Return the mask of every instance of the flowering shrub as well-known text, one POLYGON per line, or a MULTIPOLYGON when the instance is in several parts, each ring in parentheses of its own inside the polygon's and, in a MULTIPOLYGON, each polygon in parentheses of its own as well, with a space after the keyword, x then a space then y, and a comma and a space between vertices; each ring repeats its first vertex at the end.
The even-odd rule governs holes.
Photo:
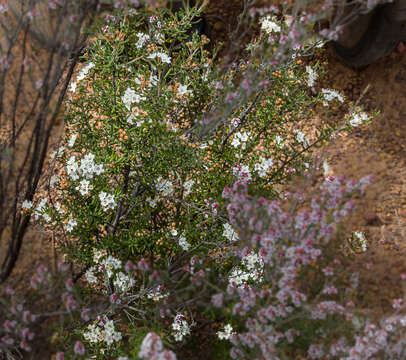
MULTIPOLYGON (((255 10, 251 16, 260 15, 261 32, 256 40, 249 43, 241 60, 224 69, 214 49, 207 51, 208 38, 195 32, 193 26, 203 9, 187 8, 174 14, 162 9, 152 14, 145 9, 108 17, 87 49, 86 62, 71 84, 66 106, 64 139, 51 157, 51 176, 47 178, 46 196, 22 202, 21 211, 29 212, 49 230, 58 235, 58 246, 76 266, 82 266, 85 281, 75 284, 71 277, 57 286, 49 272, 42 267, 32 279, 31 286, 37 291, 50 284, 61 293, 62 317, 69 320, 70 332, 62 331, 53 341, 58 346, 57 359, 106 358, 176 359, 175 351, 199 333, 199 315, 224 324, 216 333, 223 345, 231 341, 231 358, 266 359, 293 358, 298 355, 310 358, 367 358, 378 353, 401 354, 404 338, 399 335, 405 319, 397 314, 383 322, 384 331, 370 324, 365 315, 340 301, 345 297, 342 285, 335 277, 341 264, 334 254, 337 225, 354 209, 349 196, 358 191, 362 193, 371 180, 368 176, 357 182, 328 176, 328 162, 323 165, 327 179, 316 196, 308 197, 304 193, 284 194, 279 189, 294 175, 310 175, 313 149, 325 143, 334 132, 360 125, 370 119, 360 108, 352 109, 342 125, 321 125, 311 133, 306 125, 316 108, 321 114, 345 103, 343 95, 333 89, 317 89, 317 80, 322 71, 319 65, 304 64, 303 56, 317 50, 320 39, 302 42, 302 28, 310 27, 319 16, 309 14, 300 18, 255 10)), ((1 331, 1 348, 29 351, 33 333, 19 324, 37 319, 21 305, 9 313, 1 331)), ((394 305, 400 311, 402 303, 398 298, 394 305)))
POLYGON ((275 194, 273 184, 280 184, 293 173, 303 171, 313 147, 325 141, 334 129, 326 125, 316 135, 307 137, 295 122, 311 115, 307 109, 323 100, 310 96, 303 82, 307 82, 308 74, 295 62, 285 69, 271 72, 266 68, 263 74, 273 79, 267 86, 267 97, 258 95, 256 100, 236 109, 230 119, 203 142, 197 141, 193 128, 205 115, 206 110, 217 102, 223 84, 233 84, 245 71, 231 69, 220 78, 215 58, 203 49, 208 39, 191 32, 192 24, 200 10, 194 9, 172 15, 165 12, 147 17, 139 12, 105 25, 86 56, 92 61, 82 68, 73 85, 66 116, 66 135, 64 144, 56 151, 54 173, 49 182, 50 188, 49 198, 40 200, 34 212, 54 229, 59 228, 70 240, 63 243, 64 249, 75 261, 91 263, 93 247, 115 253, 151 256, 156 260, 165 253, 175 257, 195 251, 205 251, 226 242, 230 232, 224 212, 221 190, 236 179, 248 179, 254 192, 270 195, 275 194))

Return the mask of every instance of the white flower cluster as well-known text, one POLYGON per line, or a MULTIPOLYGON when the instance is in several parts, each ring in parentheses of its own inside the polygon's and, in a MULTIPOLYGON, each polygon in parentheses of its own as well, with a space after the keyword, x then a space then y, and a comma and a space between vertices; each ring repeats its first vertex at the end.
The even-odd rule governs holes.
POLYGON ((239 286, 248 282, 249 280, 257 282, 262 280, 264 263, 261 257, 257 254, 253 253, 249 253, 243 258, 240 266, 235 268, 234 269, 229 277, 229 284, 235 286, 239 286))
POLYGON ((308 147, 310 145, 309 140, 305 138, 305 134, 302 131, 298 130, 296 132, 296 137, 297 141, 301 143, 305 146, 308 147))
POLYGON ((272 169, 273 163, 272 159, 269 159, 263 158, 261 155, 260 159, 260 163, 256 163, 254 166, 255 171, 257 171, 259 176, 260 177, 262 178, 266 176, 266 174, 271 167, 272 169))
POLYGON ((360 231, 357 231, 353 233, 353 235, 358 241, 361 246, 362 251, 365 252, 367 249, 367 241, 364 233, 360 231))
POLYGON ((269 15, 267 16, 262 18, 260 22, 261 22, 261 30, 262 30, 268 34, 277 33, 279 33, 281 30, 280 26, 276 23, 276 18, 273 16, 269 15))
POLYGON ((150 36, 149 35, 144 33, 138 32, 137 34, 138 40, 135 45, 139 49, 143 47, 144 47, 145 44, 150 40, 150 36))
POLYGON ((154 59, 158 58, 164 63, 170 64, 171 62, 171 57, 166 54, 162 52, 153 52, 155 53, 151 53, 147 58, 152 59, 154 59))
POLYGON ((189 244, 184 236, 180 236, 178 240, 179 247, 180 246, 184 251, 188 251, 190 247, 190 244, 189 244))
POLYGON ((355 127, 360 125, 364 122, 369 120, 370 119, 368 115, 364 112, 359 112, 357 113, 353 113, 349 122, 352 127, 355 127))
POLYGON ((117 290, 118 290, 122 293, 125 293, 135 285, 135 281, 127 275, 122 272, 119 272, 116 276, 113 282, 113 283, 117 290))
POLYGON ((222 331, 217 332, 218 338, 221 340, 230 340, 232 335, 234 334, 232 326, 229 324, 227 324, 224 328, 224 330, 222 331))
POLYGON ((81 175, 87 179, 92 179, 96 175, 98 176, 104 172, 103 164, 96 164, 94 161, 95 156, 91 153, 89 153, 84 156, 79 165, 77 161, 75 156, 71 156, 68 160, 66 165, 67 173, 72 180, 78 180, 81 175))
POLYGON ((108 211, 110 209, 114 209, 117 205, 115 198, 113 194, 109 194, 103 191, 99 193, 99 199, 104 211, 108 211))
MULTIPOLYGON (((341 94, 334 90, 328 89, 324 89, 324 87, 321 91, 323 96, 326 101, 327 102, 333 101, 335 99, 342 103, 344 102, 344 98, 341 94)), ((326 103, 322 104, 325 106, 328 106, 328 104, 326 103)))
POLYGON ((164 180, 161 176, 157 179, 156 190, 159 192, 164 196, 168 196, 172 194, 173 192, 174 191, 172 182, 168 180, 164 180))
POLYGON ((317 80, 318 76, 317 72, 314 71, 311 67, 312 66, 306 66, 306 71, 308 75, 308 79, 307 84, 309 87, 313 87, 316 80, 317 80))
POLYGON ((194 185, 195 181, 191 179, 189 180, 184 182, 183 185, 184 190, 185 188, 184 195, 184 196, 188 196, 191 192, 192 186, 194 185))
POLYGON ((252 176, 248 165, 245 165, 241 164, 234 167, 233 168, 233 175, 237 177, 239 181, 247 181, 252 179, 252 176))
POLYGON ((74 133, 70 138, 67 144, 68 146, 68 147, 72 148, 74 145, 76 141, 78 134, 76 133, 74 133))
POLYGON ((79 184, 75 189, 80 192, 83 196, 88 194, 89 192, 93 187, 88 180, 84 179, 82 180, 81 180, 79 184))
POLYGON ((93 62, 91 62, 86 65, 82 67, 77 76, 76 81, 75 81, 70 84, 69 90, 73 93, 75 92, 77 85, 77 83, 84 79, 87 75, 89 72, 95 65, 93 62))
POLYGON ((46 222, 50 222, 51 220, 50 216, 49 215, 45 213, 45 209, 47 202, 47 198, 45 198, 41 200, 37 206, 34 211, 34 217, 36 220, 40 218, 41 216, 46 222))
POLYGON ((95 323, 88 325, 87 330, 89 331, 84 332, 83 335, 84 339, 91 343, 95 343, 104 342, 108 345, 110 345, 114 342, 119 342, 122 338, 121 332, 116 331, 113 320, 110 320, 106 317, 104 317, 103 321, 99 321, 95 323))
POLYGON ((154 289, 152 289, 147 292, 146 296, 147 298, 152 300, 155 302, 157 302, 164 298, 168 297, 169 295, 169 293, 167 292, 163 292, 162 290, 162 286, 159 286, 159 285, 154 289))
POLYGON ((246 146, 246 141, 247 143, 250 134, 249 132, 245 132, 241 133, 242 132, 238 132, 234 134, 233 139, 231 143, 232 146, 236 148, 237 147, 241 146, 242 150, 245 150, 246 146))
POLYGON ((222 235, 227 238, 230 242, 234 242, 239 240, 238 234, 237 234, 233 228, 229 223, 225 223, 224 225, 223 223, 223 229, 224 227, 223 233, 222 235))
POLYGON ((122 95, 122 100, 124 104, 129 111, 131 111, 131 107, 133 103, 139 103, 142 101, 146 100, 146 97, 137 94, 135 90, 129 87, 128 87, 125 92, 123 96, 122 95))
POLYGON ((131 289, 135 284, 135 280, 128 275, 123 272, 117 270, 122 270, 122 261, 110 255, 108 257, 106 251, 95 250, 94 253, 93 259, 96 264, 87 270, 85 274, 86 280, 90 283, 96 283, 97 279, 96 272, 104 272, 108 279, 113 279, 113 283, 115 287, 119 292, 124 293, 131 289))
POLYGON ((181 314, 177 314, 172 324, 172 328, 174 331, 174 337, 176 341, 182 341, 184 337, 185 337, 190 334, 190 328, 186 320, 185 319, 184 315, 181 314))
POLYGON ((70 233, 73 231, 74 227, 78 226, 77 225, 77 221, 74 219, 69 219, 67 223, 64 228, 65 228, 66 231, 70 233))
POLYGON ((27 200, 24 200, 21 206, 22 209, 27 209, 27 210, 32 208, 33 205, 31 201, 27 200))

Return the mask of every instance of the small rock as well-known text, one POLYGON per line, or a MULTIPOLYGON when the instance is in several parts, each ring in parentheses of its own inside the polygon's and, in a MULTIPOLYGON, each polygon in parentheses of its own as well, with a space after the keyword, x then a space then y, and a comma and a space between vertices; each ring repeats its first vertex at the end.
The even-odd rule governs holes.
POLYGON ((364 215, 364 218, 366 225, 379 225, 382 223, 381 221, 375 212, 371 211, 366 211, 364 215))

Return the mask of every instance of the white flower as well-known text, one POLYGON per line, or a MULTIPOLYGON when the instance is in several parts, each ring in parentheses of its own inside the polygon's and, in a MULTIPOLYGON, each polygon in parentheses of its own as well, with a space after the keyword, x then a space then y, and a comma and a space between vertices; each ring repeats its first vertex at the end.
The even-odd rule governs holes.
POLYGON ((69 86, 69 92, 70 90, 73 94, 75 92, 77 87, 77 83, 74 81, 72 81, 69 86))
POLYGON ((119 272, 116 276, 115 280, 113 282, 114 286, 121 292, 126 292, 131 288, 133 287, 135 283, 134 279, 131 278, 127 275, 122 272, 119 272))
POLYGON ((279 33, 281 29, 280 26, 274 21, 276 20, 274 16, 272 16, 268 15, 268 16, 261 19, 261 30, 269 34, 275 33, 279 33))
POLYGON ((163 196, 168 196, 172 194, 173 192, 174 191, 172 182, 168 180, 163 180, 160 176, 157 180, 156 189, 157 191, 162 193, 163 196))
POLYGON ((79 169, 82 176, 83 176, 89 179, 92 179, 95 171, 94 155, 91 153, 89 153, 85 155, 81 161, 79 169))
POLYGON ((131 110, 131 105, 134 103, 138 103, 141 101, 146 100, 146 97, 140 95, 135 92, 135 90, 129 87, 128 87, 125 92, 123 96, 122 95, 122 100, 124 104, 129 111, 131 110))
POLYGON ((358 240, 361 245, 361 248, 364 253, 367 249, 367 241, 363 232, 357 231, 352 234, 358 239, 358 240))
POLYGON ((174 333, 174 337, 176 341, 182 341, 184 337, 190 334, 190 328, 185 318, 182 314, 177 314, 172 324, 172 328, 175 332, 174 333))
POLYGON ((67 147, 71 147, 70 148, 74 146, 76 140, 78 135, 76 132, 75 134, 73 134, 69 140, 67 145, 69 146, 67 147))
POLYGON ((109 256, 101 262, 107 274, 108 278, 111 278, 113 275, 113 270, 116 270, 121 268, 122 264, 121 260, 118 259, 110 255, 111 256, 109 256))
POLYGON ((91 62, 86 65, 82 67, 82 68, 79 72, 76 80, 79 81, 83 80, 86 76, 90 70, 90 69, 94 67, 96 65, 92 62, 91 62))
POLYGON ((187 242, 185 237, 184 236, 180 236, 178 240, 178 243, 181 248, 185 251, 188 251, 189 247, 190 249, 190 244, 187 242))
POLYGON ((71 156, 67 162, 66 169, 67 169, 67 173, 71 178, 73 180, 77 180, 79 177, 78 173, 79 167, 78 163, 76 162, 76 158, 75 156, 71 156))
POLYGON ((189 180, 185 182, 184 182, 183 186, 185 190, 184 193, 185 196, 188 196, 191 192, 192 186, 194 185, 195 181, 191 179, 189 180))
POLYGON ((254 166, 255 171, 257 171, 259 176, 260 177, 262 178, 266 176, 267 171, 273 166, 273 162, 272 159, 266 159, 261 156, 260 159, 261 162, 260 163, 256 163, 254 166))
POLYGON ((47 199, 45 198, 41 200, 34 211, 34 218, 37 219, 41 216, 47 221, 47 220, 49 217, 48 215, 44 213, 47 201, 47 199))
POLYGON ((359 112, 361 113, 353 113, 351 118, 349 122, 351 126, 355 127, 361 125, 361 124, 369 119, 368 115, 364 112, 359 112))
POLYGON ((59 180, 58 176, 54 175, 52 175, 49 182, 49 185, 51 189, 55 187, 54 186, 59 180))
POLYGON ((110 209, 114 209, 117 205, 113 194, 108 194, 105 192, 100 192, 99 194, 99 198, 104 211, 106 211, 110 209))
POLYGON ((305 138, 305 135, 302 131, 298 130, 296 132, 296 137, 297 141, 302 143, 305 146, 309 146, 310 144, 308 140, 308 139, 305 138))
POLYGON ((139 49, 143 47, 150 39, 149 35, 144 33, 138 32, 137 34, 138 40, 135 45, 139 49))
POLYGON ((313 87, 314 85, 315 80, 317 80, 318 76, 318 75, 310 66, 306 66, 306 71, 308 75, 308 81, 307 83, 309 87, 313 87))
POLYGON ((178 233, 176 229, 171 229, 173 230, 170 230, 171 235, 173 236, 177 236, 178 233))
POLYGON ((232 335, 233 335, 233 329, 231 325, 229 324, 227 324, 224 328, 224 330, 222 331, 217 332, 218 338, 221 340, 230 340, 232 335))
POLYGON ((159 58, 164 63, 170 64, 171 62, 171 57, 166 54, 162 52, 156 52, 152 53, 146 58, 151 59, 159 58))
MULTIPOLYGON (((324 98, 327 102, 329 102, 335 99, 342 103, 344 102, 344 98, 341 94, 334 90, 328 89, 323 89, 321 90, 324 98)), ((325 106, 327 105, 326 103, 325 106)))
POLYGON ((146 297, 149 299, 151 299, 156 302, 161 300, 162 299, 169 296, 169 293, 165 292, 164 294, 162 291, 162 286, 160 286, 158 285, 155 289, 151 289, 151 290, 147 292, 146 297))
POLYGON ((85 272, 85 277, 88 282, 91 283, 95 283, 97 282, 97 278, 94 273, 95 268, 94 266, 90 268, 85 272))
POLYGON ((74 227, 78 226, 77 225, 77 221, 74 219, 69 219, 68 223, 65 226, 65 230, 70 233, 73 231, 74 227))
POLYGON ((79 184, 75 189, 80 192, 83 196, 88 194, 89 192, 93 187, 88 180, 81 180, 79 184))
POLYGON ((250 253, 243 258, 240 267, 235 267, 229 277, 229 284, 235 286, 239 286, 245 283, 249 280, 259 282, 257 281, 262 281, 264 263, 262 259, 259 255, 254 253, 250 253))
POLYGON ((156 199, 151 199, 149 196, 146 200, 151 207, 154 208, 155 208, 158 200, 155 198, 156 199))
POLYGON ((24 200, 21 206, 24 209, 31 209, 33 205, 31 201, 27 200, 24 200))
POLYGON ((234 242, 239 240, 238 234, 235 231, 229 223, 225 223, 224 225, 223 223, 223 229, 224 227, 223 233, 222 235, 227 238, 230 242, 234 242))
POLYGON ((233 175, 239 177, 237 178, 241 181, 247 181, 252 179, 251 173, 248 165, 238 165, 233 168, 233 175))
POLYGON ((241 145, 242 150, 245 150, 246 146, 246 143, 248 140, 250 133, 248 132, 240 133, 242 132, 238 132, 234 134, 231 144, 234 147, 238 147, 241 145))
POLYGON ((192 91, 190 90, 188 90, 186 85, 181 85, 178 87, 178 91, 177 94, 181 96, 186 95, 184 94, 188 94, 192 91))

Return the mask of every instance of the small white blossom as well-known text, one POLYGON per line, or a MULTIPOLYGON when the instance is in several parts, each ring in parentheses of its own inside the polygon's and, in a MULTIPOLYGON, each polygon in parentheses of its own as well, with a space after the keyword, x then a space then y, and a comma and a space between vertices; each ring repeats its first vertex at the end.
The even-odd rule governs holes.
POLYGON ((190 334, 190 328, 185 318, 182 314, 177 314, 172 324, 172 328, 174 331, 174 337, 176 341, 182 341, 184 337, 185 337, 190 334))
POLYGON ((232 326, 229 324, 227 324, 224 328, 224 330, 222 331, 217 332, 218 338, 221 340, 230 340, 232 335, 234 334, 232 326))
POLYGON ((90 283, 95 283, 97 282, 97 278, 94 273, 95 267, 91 267, 85 272, 85 276, 86 280, 90 283))
POLYGON ((271 167, 272 169, 273 163, 272 159, 266 159, 261 156, 260 159, 261 162, 260 163, 256 163, 254 166, 255 171, 257 171, 259 176, 260 177, 262 178, 266 176, 266 174, 271 167))
POLYGON ((89 181, 87 180, 81 180, 79 184, 75 189, 80 192, 83 196, 88 194, 91 189, 93 188, 89 181))
POLYGON ((110 278, 113 276, 113 270, 116 270, 121 268, 122 264, 121 260, 118 259, 110 255, 101 262, 101 264, 106 272, 106 273, 109 279, 110 278))
POLYGON ((123 96, 122 95, 122 100, 124 104, 129 111, 131 110, 131 105, 134 103, 138 103, 142 101, 146 100, 146 97, 140 95, 135 92, 135 90, 129 87, 128 87, 125 92, 123 96))
POLYGON ((173 185, 171 181, 162 179, 162 177, 160 177, 157 179, 156 190, 161 193, 162 193, 163 196, 168 196, 172 194, 174 190, 173 187, 173 185))
POLYGON ((76 132, 75 134, 73 134, 69 140, 67 146, 68 144, 68 147, 72 148, 74 145, 78 135, 76 132))
POLYGON ((127 275, 122 272, 119 272, 113 282, 114 286, 121 292, 124 293, 126 292, 135 285, 135 282, 133 278, 131 278, 127 275))
POLYGON ((277 19, 273 16, 268 15, 268 16, 265 17, 261 19, 261 30, 262 30, 268 34, 277 33, 279 33, 281 30, 280 26, 275 22, 276 20, 277 19))
POLYGON ((190 93, 191 91, 192 90, 188 90, 186 85, 180 85, 178 88, 178 90, 177 95, 182 96, 190 93))
POLYGON ((314 71, 310 66, 306 66, 306 71, 308 75, 308 79, 307 83, 309 87, 313 87, 316 80, 317 80, 318 76, 317 72, 314 71))
POLYGON ((83 80, 91 69, 96 65, 92 62, 91 62, 86 65, 82 67, 82 68, 79 72, 76 80, 79 81, 83 80))
MULTIPOLYGON (((321 90, 324 98, 327 102, 329 102, 335 99, 342 103, 344 102, 344 98, 341 94, 334 90, 328 89, 323 89, 321 90)), ((327 104, 323 104, 326 106, 327 106, 327 104)))
POLYGON ((184 251, 188 251, 190 247, 190 244, 189 244, 184 236, 180 236, 178 240, 179 247, 180 246, 184 251))
POLYGON ((164 63, 170 64, 171 62, 171 57, 166 54, 162 52, 156 52, 152 53, 146 58, 150 59, 154 59, 158 58, 164 63))
POLYGON ((296 132, 296 138, 298 142, 301 142, 304 146, 308 146, 310 145, 309 140, 305 138, 305 134, 302 131, 298 130, 296 132))
POLYGON ((150 39, 149 35, 144 33, 138 32, 137 34, 138 40, 135 45, 138 49, 142 48, 150 39))
POLYGON ((238 147, 241 145, 242 150, 245 150, 246 146, 246 141, 247 143, 250 134, 249 132, 245 132, 241 133, 242 132, 238 132, 236 133, 235 133, 232 141, 231 144, 234 147, 238 147))
POLYGON ((104 211, 106 211, 110 209, 114 209, 117 205, 113 194, 108 194, 105 192, 100 192, 99 194, 99 198, 104 211))
POLYGON ((79 166, 76 160, 76 158, 75 156, 71 156, 68 160, 66 165, 67 173, 71 178, 73 180, 77 180, 79 177, 78 170, 79 172, 79 166))
POLYGON ((73 231, 74 227, 78 226, 77 225, 77 221, 74 219, 69 219, 68 223, 65 226, 65 230, 70 233, 73 231))
POLYGON ((234 242, 239 240, 239 236, 238 235, 233 228, 229 223, 225 223, 224 225, 223 223, 223 229, 224 227, 223 233, 222 235, 227 238, 230 242, 234 242))
POLYGON ((359 112, 361 113, 353 113, 351 118, 349 122, 352 127, 355 127, 361 125, 361 124, 369 119, 368 115, 364 112, 359 112))
POLYGON ((33 205, 31 201, 27 200, 24 200, 21 206, 24 209, 31 209, 33 205))
POLYGON ((185 182, 184 182, 183 186, 185 190, 184 193, 185 196, 188 196, 191 192, 192 186, 194 185, 195 181, 191 179, 189 180, 185 182))

